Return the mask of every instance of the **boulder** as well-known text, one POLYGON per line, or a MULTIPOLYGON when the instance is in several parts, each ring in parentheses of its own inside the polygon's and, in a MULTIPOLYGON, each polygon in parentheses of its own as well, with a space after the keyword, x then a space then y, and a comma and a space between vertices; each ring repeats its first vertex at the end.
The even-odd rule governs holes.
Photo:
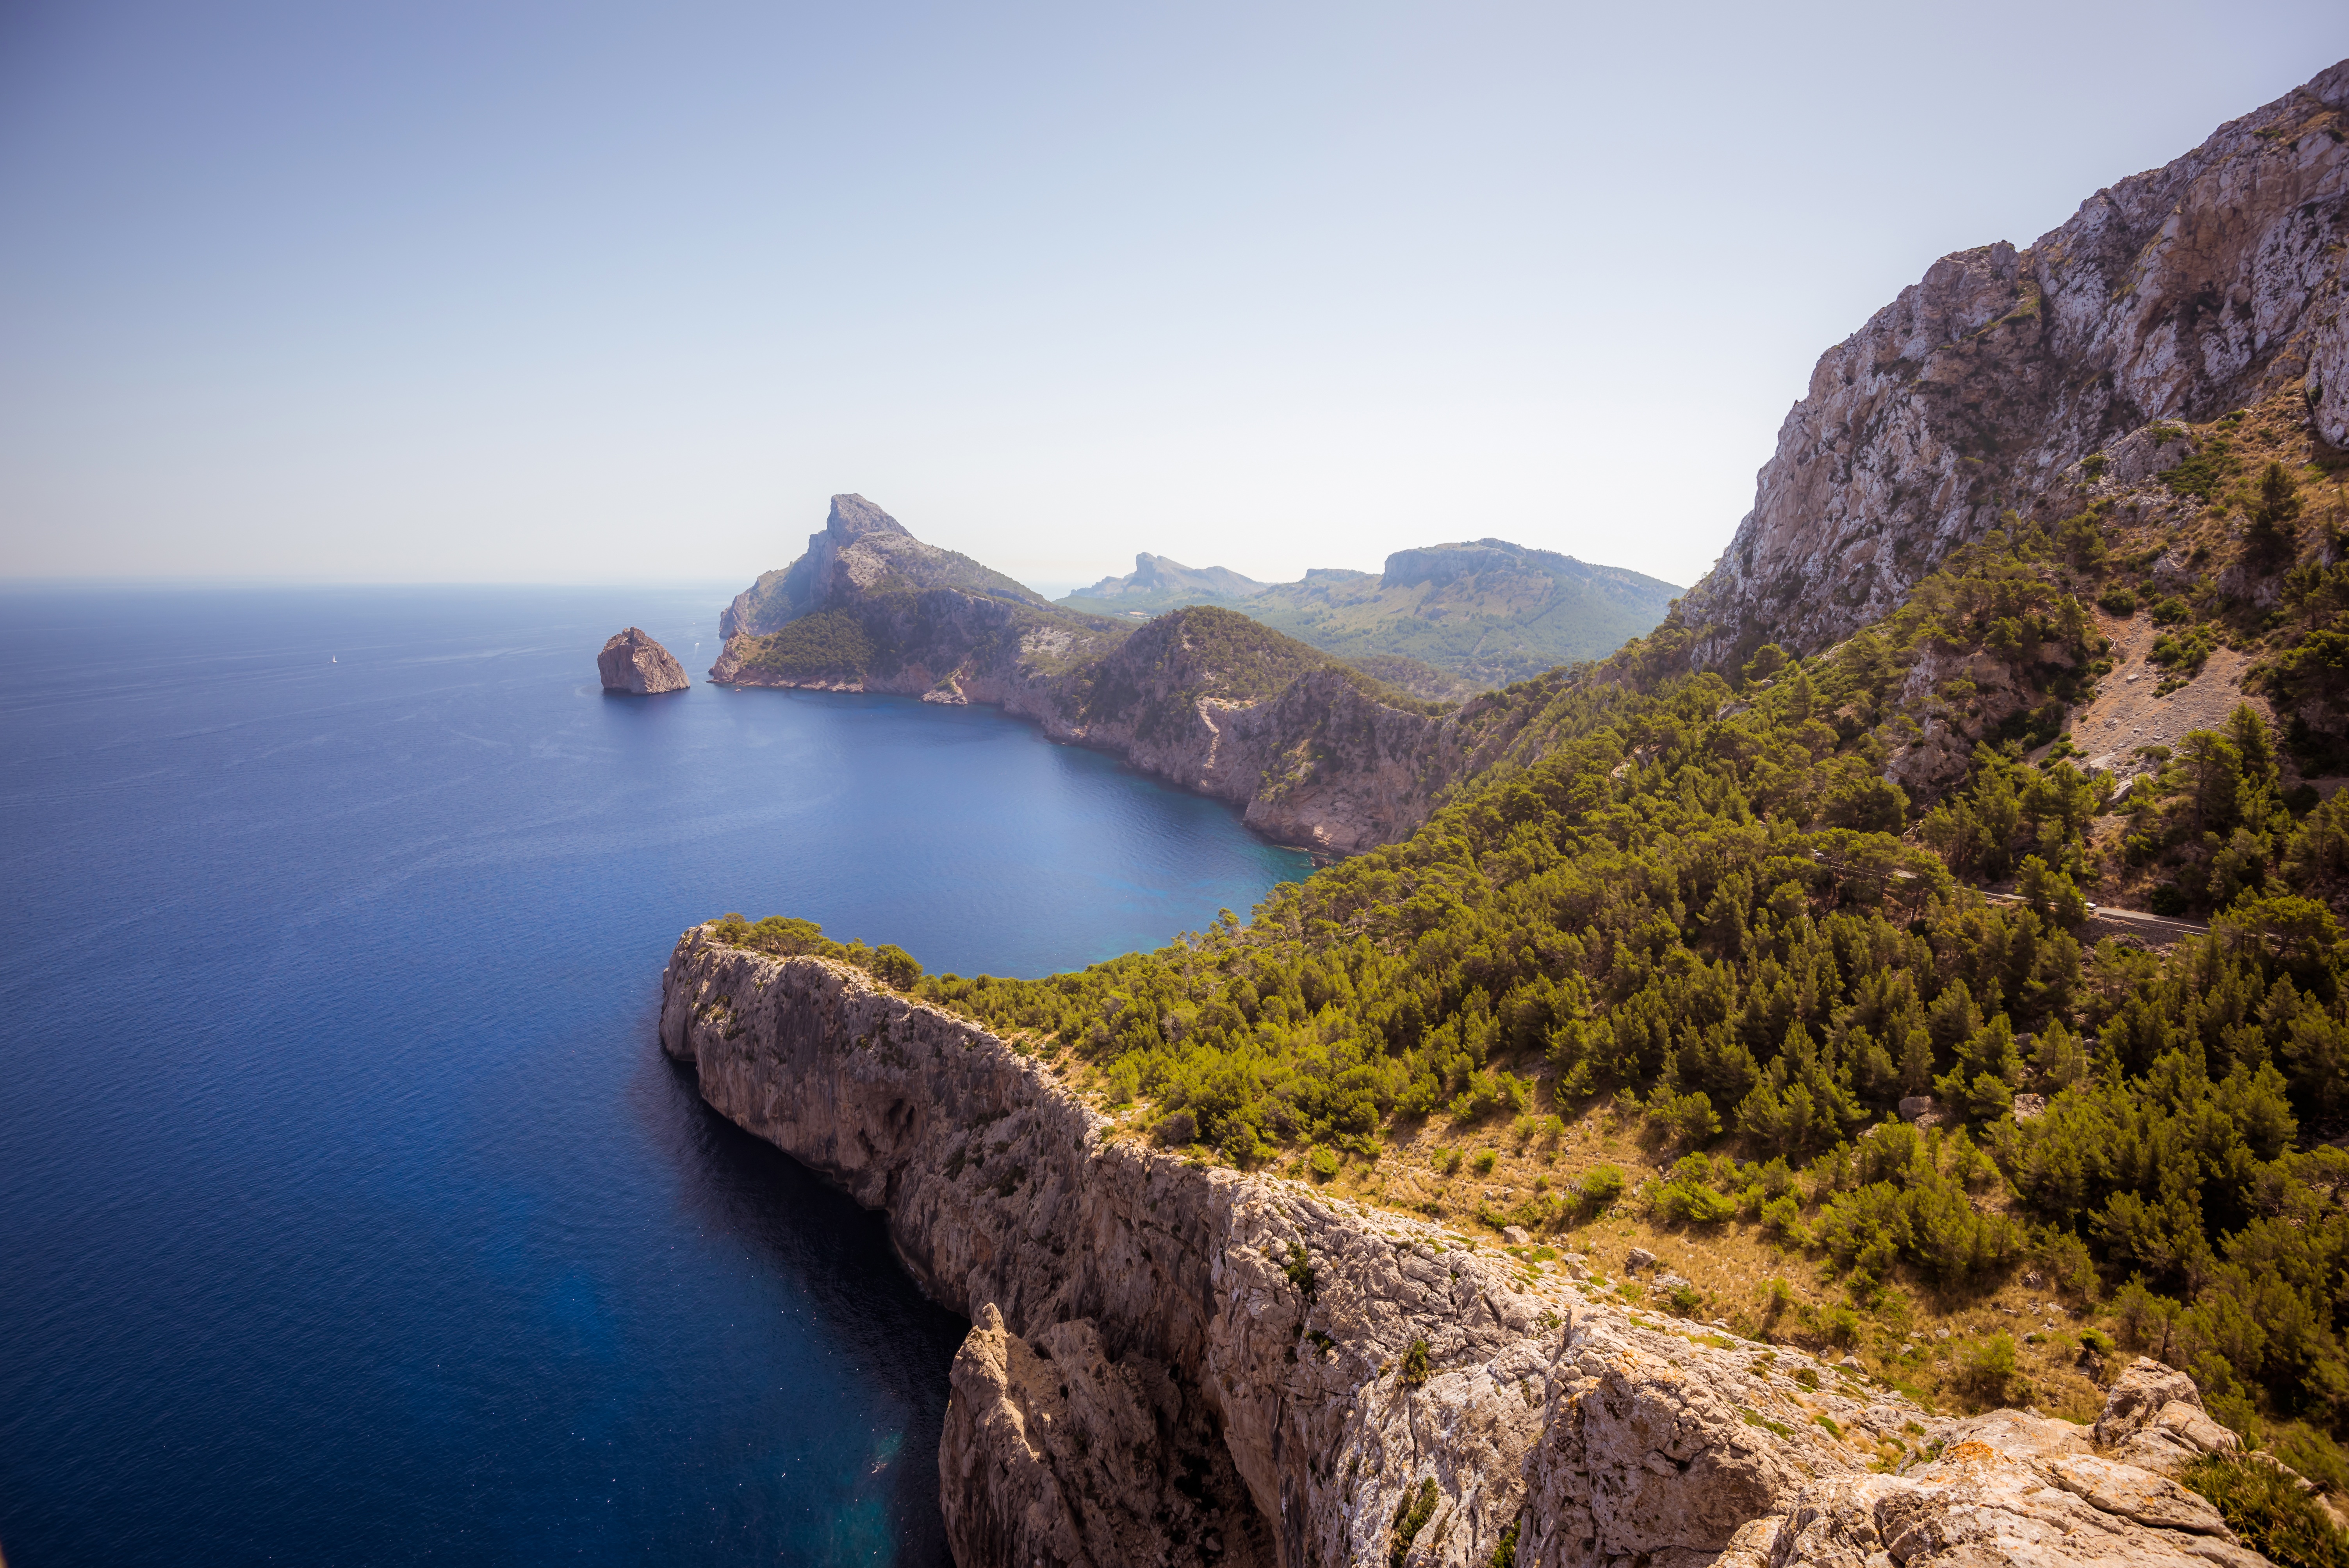
POLYGON ((2191 1377, 2142 1356, 2128 1367, 2109 1388, 2106 1407, 2093 1431, 2095 1443, 2127 1464, 2164 1476, 2173 1476, 2208 1453, 2238 1451, 2240 1439, 2207 1414, 2191 1377))
POLYGON ((638 627, 630 626, 610 637, 598 655, 597 663, 604 690, 633 695, 650 695, 683 690, 690 684, 679 663, 659 644, 638 627))
POLYGON ((2099 1448, 2116 1447, 2153 1421, 2157 1414, 2168 1404, 2180 1401, 2199 1409, 2201 1406, 2199 1391, 2190 1376, 2148 1357, 2137 1357, 2108 1387, 2105 1408, 2094 1428, 2093 1439, 2099 1448))

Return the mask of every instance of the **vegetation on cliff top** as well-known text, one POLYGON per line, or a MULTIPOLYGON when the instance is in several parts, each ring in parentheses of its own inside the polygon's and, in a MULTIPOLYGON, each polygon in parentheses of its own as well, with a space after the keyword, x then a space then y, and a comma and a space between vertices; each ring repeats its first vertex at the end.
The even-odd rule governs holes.
POLYGON ((1448 711, 1448 705, 1421 700, 1347 663, 1228 609, 1189 606, 1170 612, 1138 629, 1117 650, 1068 677, 1064 706, 1083 722, 1125 722, 1144 741, 1188 727, 1201 698, 1247 704, 1275 697, 1303 676, 1326 672, 1385 707, 1432 716, 1448 711))
MULTIPOLYGON (((1248 1166, 1295 1152, 1316 1176, 1440 1127, 1455 1142, 1495 1126, 1537 1148, 1596 1105, 1678 1158, 1629 1193, 1598 1179, 1478 1207, 1479 1219, 1554 1233, 1624 1205, 1691 1233, 1748 1225, 1773 1248, 1815 1258, 1846 1299, 1816 1326, 1848 1343, 1874 1332, 1888 1371, 1915 1363, 1900 1336, 1910 1291, 1961 1298, 2026 1267, 2079 1305, 2101 1301, 2124 1340, 2189 1368, 2220 1417, 2243 1431, 2279 1422, 2300 1469, 2339 1485, 2349 1477, 2326 1435, 2349 1434, 2349 1155, 2322 1140, 2349 1123, 2349 963, 2337 916, 2349 892, 2349 794, 2286 802, 2275 738, 2251 709, 2164 754, 2129 795, 2127 850, 2205 873, 2192 899, 2218 913, 2210 934, 2158 955, 2109 939, 2085 946, 2085 890, 2114 871, 2091 830, 2113 812, 2113 781, 2056 755, 2064 703, 2097 676, 2106 643, 2085 604, 2111 523, 2092 514, 2049 532, 2024 525, 1953 558, 1898 614, 1807 662, 1765 646, 1737 681, 1675 669, 1674 627, 1582 674, 1517 689, 1540 750, 1438 814, 1410 841, 1340 863, 1171 946, 1038 981, 932 975, 894 982, 1084 1067, 1112 1105, 1140 1107, 1154 1137, 1248 1166), (1978 736, 1963 776, 1935 800, 1909 799, 1885 772, 1932 720, 1978 736), (1902 1098, 1931 1095, 1947 1124, 1918 1129, 1890 1117, 1902 1098), (2012 899, 1993 903, 1964 882, 2012 878, 2012 899), (1989 682, 2026 695, 1988 705, 1989 682)), ((1985 1397, 2013 1393, 2012 1339, 2003 1367, 1979 1354, 1957 1371, 1985 1397)))

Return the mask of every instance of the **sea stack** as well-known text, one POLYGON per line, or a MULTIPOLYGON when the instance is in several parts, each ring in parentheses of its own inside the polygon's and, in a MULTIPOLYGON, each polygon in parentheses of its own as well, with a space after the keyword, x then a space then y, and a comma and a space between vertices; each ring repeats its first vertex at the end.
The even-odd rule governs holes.
POLYGON ((690 684, 683 669, 669 652, 639 628, 631 626, 609 638, 596 659, 605 691, 647 696, 683 689, 690 684))

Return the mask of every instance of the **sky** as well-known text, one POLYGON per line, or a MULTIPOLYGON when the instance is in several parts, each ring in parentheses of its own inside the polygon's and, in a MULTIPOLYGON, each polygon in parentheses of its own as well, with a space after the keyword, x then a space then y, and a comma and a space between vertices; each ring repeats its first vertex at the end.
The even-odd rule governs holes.
POLYGON ((0 1, 0 577, 395 582, 743 582, 797 555, 836 490, 864 493, 919 534, 1055 593, 1157 552, 1274 581, 1441 541, 1495 536, 1692 583, 1728 543, 1814 361, 1948 251, 2044 233, 2102 185, 2168 160, 2349 53, 2349 10, 2326 3, 1914 5, 1119 5, 532 4, 0 1))

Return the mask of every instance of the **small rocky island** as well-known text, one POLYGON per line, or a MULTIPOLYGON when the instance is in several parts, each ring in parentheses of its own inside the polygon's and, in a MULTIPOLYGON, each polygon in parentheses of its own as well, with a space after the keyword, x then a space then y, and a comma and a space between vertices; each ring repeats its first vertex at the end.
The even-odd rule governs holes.
POLYGON ((631 626, 609 638, 598 655, 597 662, 604 691, 636 695, 650 695, 683 690, 690 684, 681 665, 667 650, 638 627, 631 626))

